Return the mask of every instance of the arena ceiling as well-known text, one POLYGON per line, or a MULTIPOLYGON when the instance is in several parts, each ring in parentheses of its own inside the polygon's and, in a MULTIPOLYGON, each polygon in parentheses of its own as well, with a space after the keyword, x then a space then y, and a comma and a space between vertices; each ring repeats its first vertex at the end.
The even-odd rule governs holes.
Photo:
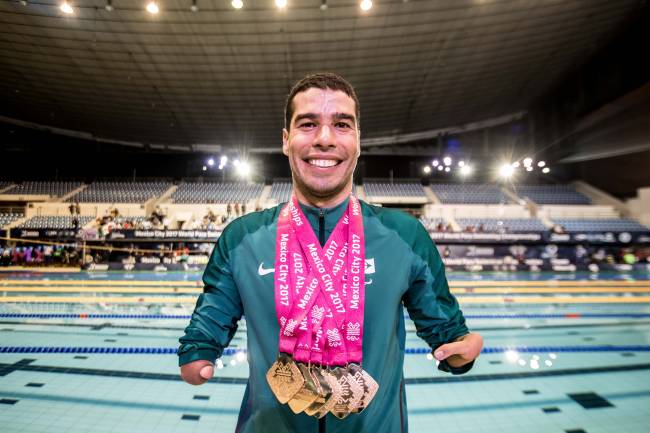
POLYGON ((375 0, 372 10, 363 13, 357 0, 327 0, 327 9, 321 9, 322 0, 289 0, 286 10, 277 10, 273 0, 244 0, 244 8, 235 11, 228 0, 197 0, 198 12, 189 10, 193 0, 158 0, 160 11, 156 16, 145 11, 145 0, 112 0, 113 11, 105 10, 106 0, 73 0, 74 14, 65 15, 56 0, 1 1, 0 6, 0 120, 59 128, 93 138, 156 149, 215 150, 219 148, 279 148, 285 96, 293 83, 307 73, 326 70, 342 74, 356 86, 362 105, 362 137, 366 145, 386 143, 406 137, 424 137, 445 128, 468 127, 504 121, 525 111, 533 102, 615 37, 646 4, 641 0, 375 0))

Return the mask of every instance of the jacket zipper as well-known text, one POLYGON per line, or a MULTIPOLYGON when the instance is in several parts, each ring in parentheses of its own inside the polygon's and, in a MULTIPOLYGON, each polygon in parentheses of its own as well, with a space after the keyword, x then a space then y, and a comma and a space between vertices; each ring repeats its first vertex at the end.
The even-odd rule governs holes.
MULTIPOLYGON (((319 241, 322 248, 325 242, 325 213, 323 209, 319 209, 319 241)), ((318 429, 318 433, 326 433, 326 416, 319 419, 318 429)))

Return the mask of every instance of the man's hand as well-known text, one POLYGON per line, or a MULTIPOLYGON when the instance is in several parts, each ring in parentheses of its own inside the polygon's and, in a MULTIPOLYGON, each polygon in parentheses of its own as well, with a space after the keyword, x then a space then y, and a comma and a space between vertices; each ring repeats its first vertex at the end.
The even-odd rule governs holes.
POLYGON ((483 340, 480 334, 474 333, 469 333, 457 339, 453 342, 442 345, 435 350, 434 357, 440 361, 447 359, 448 364, 452 367, 461 367, 478 357, 483 346, 483 340))
POLYGON ((188 383, 194 385, 200 385, 204 383, 208 380, 213 377, 214 371, 214 365, 206 360, 197 360, 181 366, 181 378, 188 383))

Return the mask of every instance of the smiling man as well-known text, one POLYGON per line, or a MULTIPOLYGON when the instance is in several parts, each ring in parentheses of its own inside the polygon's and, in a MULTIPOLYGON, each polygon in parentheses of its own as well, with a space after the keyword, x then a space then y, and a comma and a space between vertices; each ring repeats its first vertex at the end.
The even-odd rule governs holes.
POLYGON ((236 432, 362 432, 395 433, 408 431, 403 371, 405 339, 404 306, 417 327, 417 333, 431 348, 442 371, 460 374, 469 370, 482 348, 482 336, 469 332, 455 298, 450 294, 442 261, 426 230, 417 220, 401 212, 374 207, 358 200, 352 193, 353 175, 360 152, 360 106, 353 87, 338 75, 324 73, 306 76, 293 87, 286 101, 283 151, 290 161, 294 189, 289 202, 267 210, 246 215, 229 224, 216 245, 203 276, 204 293, 200 295, 178 352, 182 379, 197 386, 213 377, 214 363, 230 343, 242 315, 246 316, 249 377, 236 428, 236 432))

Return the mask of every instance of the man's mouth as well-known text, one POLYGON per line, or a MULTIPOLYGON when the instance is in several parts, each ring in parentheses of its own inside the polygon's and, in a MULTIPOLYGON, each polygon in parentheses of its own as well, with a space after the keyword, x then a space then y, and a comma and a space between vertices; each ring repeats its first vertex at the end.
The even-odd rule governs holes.
POLYGON ((311 165, 324 168, 332 167, 337 165, 342 161, 330 159, 308 159, 307 162, 311 165))

